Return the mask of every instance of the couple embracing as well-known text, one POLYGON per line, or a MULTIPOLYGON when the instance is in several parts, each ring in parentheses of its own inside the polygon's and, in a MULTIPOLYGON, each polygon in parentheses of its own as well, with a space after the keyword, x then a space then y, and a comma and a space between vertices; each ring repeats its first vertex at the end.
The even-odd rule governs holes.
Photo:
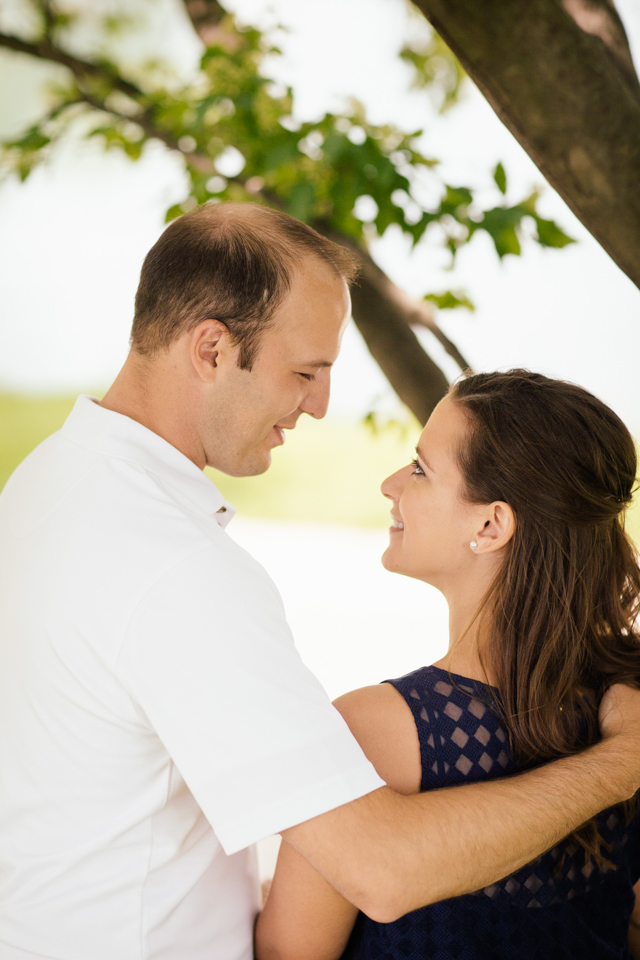
POLYGON ((450 604, 450 647, 442 661, 340 698, 334 707, 297 655, 276 587, 264 571, 224 530, 234 511, 201 470, 208 464, 236 477, 262 473, 301 413, 320 419, 327 411, 330 375, 350 313, 348 286, 355 272, 351 254, 284 214, 246 203, 203 206, 171 224, 145 259, 136 300, 130 355, 102 402, 81 396, 65 425, 19 465, 0 498, 0 960, 321 960, 640 957, 633 888, 640 877, 640 839, 634 799, 640 780, 640 639, 635 631, 640 572, 621 520, 635 484, 636 456, 630 433, 612 411, 582 388, 521 370, 472 376, 457 383, 432 414, 420 438, 415 460, 382 483, 392 518, 385 568, 436 585, 450 604), (276 832, 284 838, 271 891, 260 917, 253 843, 276 832))

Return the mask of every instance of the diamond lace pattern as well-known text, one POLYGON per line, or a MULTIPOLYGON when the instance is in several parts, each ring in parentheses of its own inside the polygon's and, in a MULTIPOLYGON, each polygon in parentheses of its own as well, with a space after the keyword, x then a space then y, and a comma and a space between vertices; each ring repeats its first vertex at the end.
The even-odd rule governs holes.
POLYGON ((476 698, 474 689, 466 685, 458 687, 442 679, 435 682, 429 694, 413 686, 408 697, 421 703, 417 721, 419 734, 427 725, 429 729, 426 734, 427 756, 423 756, 423 790, 442 785, 442 777, 447 776, 450 783, 484 779, 495 769, 494 776, 506 772, 510 763, 506 732, 497 722, 488 704, 476 698))
MULTIPOLYGON (((640 876, 640 831, 637 818, 628 826, 616 809, 600 816, 600 831, 612 848, 608 855, 618 866, 617 870, 587 864, 582 848, 573 843, 558 846, 513 875, 476 893, 442 902, 414 912, 391 924, 378 924, 361 914, 342 960, 487 960, 610 960, 627 958, 627 931, 634 900, 632 887, 640 876)), ((491 688, 455 675, 453 684, 445 671, 429 666, 392 682, 411 708, 419 735, 422 765, 422 790, 495 778, 515 771, 506 733, 495 711, 491 688)))

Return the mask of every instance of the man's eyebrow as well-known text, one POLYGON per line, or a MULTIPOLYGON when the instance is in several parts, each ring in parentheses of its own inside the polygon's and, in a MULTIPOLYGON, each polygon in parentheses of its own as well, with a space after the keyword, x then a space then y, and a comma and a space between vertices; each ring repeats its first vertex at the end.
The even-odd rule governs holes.
POLYGON ((433 472, 433 469, 424 455, 424 453, 420 450, 419 443, 415 448, 416 453, 420 460, 427 468, 433 472))

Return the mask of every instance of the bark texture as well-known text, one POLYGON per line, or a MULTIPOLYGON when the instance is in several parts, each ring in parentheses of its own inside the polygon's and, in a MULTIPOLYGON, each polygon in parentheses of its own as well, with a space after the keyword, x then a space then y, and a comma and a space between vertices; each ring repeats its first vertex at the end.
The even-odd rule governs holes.
POLYGON ((374 358, 398 395, 423 425, 435 406, 448 390, 448 382, 441 370, 422 347, 412 327, 421 326, 430 329, 463 371, 469 368, 464 358, 436 325, 429 305, 413 301, 401 288, 397 287, 369 256, 353 241, 319 223, 313 226, 334 242, 350 247, 360 261, 360 273, 351 291, 353 319, 374 358))
POLYGON ((499 116, 576 215, 633 282, 640 287, 640 89, 623 26, 611 0, 413 0, 451 48, 499 116))
POLYGON ((420 422, 424 424, 437 404, 447 391, 449 384, 441 370, 422 347, 415 333, 408 322, 406 305, 403 301, 407 294, 392 285, 386 276, 369 257, 363 257, 362 271, 359 280, 352 289, 353 318, 372 355, 398 395, 411 410, 420 422))

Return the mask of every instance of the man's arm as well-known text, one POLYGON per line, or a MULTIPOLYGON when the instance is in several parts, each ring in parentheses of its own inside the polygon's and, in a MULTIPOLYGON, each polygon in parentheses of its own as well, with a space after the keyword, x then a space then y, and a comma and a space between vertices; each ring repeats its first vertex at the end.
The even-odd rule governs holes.
POLYGON ((336 890, 374 920, 387 923, 421 906, 483 888, 511 873, 546 851, 599 811, 631 797, 640 786, 640 693, 617 685, 605 697, 601 711, 602 732, 607 739, 577 755, 510 778, 433 791, 415 796, 400 796, 387 787, 282 832, 284 837, 336 890))

